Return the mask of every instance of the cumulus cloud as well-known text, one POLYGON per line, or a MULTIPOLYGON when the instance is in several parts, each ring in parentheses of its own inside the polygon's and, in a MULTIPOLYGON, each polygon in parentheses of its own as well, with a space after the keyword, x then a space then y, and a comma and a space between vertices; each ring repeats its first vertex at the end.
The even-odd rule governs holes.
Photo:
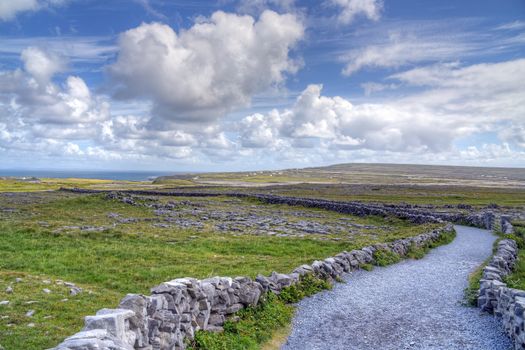
POLYGON ((241 145, 248 148, 266 148, 271 149, 278 145, 279 141, 279 134, 283 119, 281 113, 276 110, 272 110, 266 116, 258 113, 243 118, 239 126, 241 145))
POLYGON ((457 132, 452 127, 451 123, 436 117, 430 120, 426 114, 402 109, 395 106, 383 104, 369 104, 355 105, 346 99, 338 96, 328 97, 321 95, 322 85, 309 85, 298 98, 291 109, 282 111, 273 110, 265 116, 257 114, 243 118, 242 125, 249 126, 248 131, 241 135, 243 145, 247 147, 260 147, 265 144, 269 145, 281 142, 286 142, 304 147, 318 147, 321 142, 326 147, 342 149, 365 149, 389 151, 439 151, 449 148, 457 132), (314 138, 318 142, 311 142, 314 138))
POLYGON ((240 138, 243 146, 255 149, 274 148, 281 152, 309 147, 313 153, 326 155, 331 152, 372 152, 381 159, 380 154, 401 154, 421 157, 431 155, 473 160, 474 156, 486 160, 494 159, 500 156, 506 159, 514 155, 522 157, 524 152, 516 150, 525 146, 525 122, 523 118, 525 111, 525 95, 520 87, 525 74, 525 59, 506 62, 465 66, 457 64, 440 64, 411 70, 391 76, 399 84, 407 84, 423 89, 400 99, 384 99, 374 103, 355 104, 341 96, 322 96, 322 85, 309 85, 300 95, 291 108, 280 110, 275 109, 265 114, 255 114, 245 117, 241 122, 240 138), (458 149, 456 143, 460 140, 484 133, 496 133, 502 143, 458 149))
POLYGON ((7 21, 11 20, 16 17, 16 15, 23 12, 36 11, 42 9, 61 5, 67 2, 67 0, 0 0, 0 20, 7 21))
POLYGON ((212 121, 232 110, 249 104, 253 96, 283 82, 286 75, 295 73, 300 67, 298 62, 289 57, 290 50, 303 38, 304 28, 295 16, 288 14, 280 15, 271 11, 264 11, 257 21, 249 15, 242 16, 217 11, 208 19, 202 19, 192 27, 177 34, 171 27, 160 23, 144 24, 121 35, 119 41, 120 50, 117 62, 110 67, 109 71, 116 85, 117 97, 126 99, 133 98, 148 98, 154 103, 153 114, 166 121, 179 122, 212 121))
POLYGON ((51 77, 65 69, 65 64, 62 58, 55 54, 51 53, 45 52, 35 47, 29 47, 21 52, 21 58, 24 63, 25 71, 34 77, 41 86, 46 86, 49 82, 51 77))
POLYGON ((141 159, 185 159, 193 156, 195 148, 202 154, 207 152, 213 156, 213 152, 220 156, 228 152, 232 153, 235 145, 226 137, 220 127, 216 124, 186 128, 173 126, 165 129, 157 129, 151 126, 149 115, 112 115, 110 101, 105 97, 93 93, 82 78, 75 76, 68 76, 61 82, 54 74, 63 70, 63 65, 54 60, 55 54, 35 48, 29 48, 21 54, 22 68, 0 72, 0 149, 9 150, 9 154, 28 154, 37 153, 44 157, 57 157, 108 160, 141 159))
POLYGON ((363 16, 371 20, 377 21, 380 17, 383 6, 382 0, 330 0, 329 2, 330 4, 339 8, 340 12, 338 16, 338 21, 344 24, 349 24, 353 22, 355 18, 359 16, 363 16))
POLYGON ((7 149, 11 152, 32 152, 51 155, 81 156, 85 153, 76 142, 80 140, 92 139, 97 135, 96 124, 109 118, 109 105, 104 99, 98 96, 93 96, 83 79, 77 76, 68 76, 62 84, 55 84, 54 75, 63 70, 65 64, 55 54, 31 47, 22 52, 23 69, 18 69, 0 72, 0 147, 7 149))

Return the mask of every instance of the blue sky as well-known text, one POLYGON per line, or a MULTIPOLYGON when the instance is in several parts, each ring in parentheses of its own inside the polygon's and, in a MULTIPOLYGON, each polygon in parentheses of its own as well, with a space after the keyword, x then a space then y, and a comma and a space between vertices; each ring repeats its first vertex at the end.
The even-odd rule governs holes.
POLYGON ((389 162, 525 167, 525 2, 519 0, 497 1, 364 0, 263 0, 169 1, 163 0, 109 1, 81 0, 0 0, 0 168, 83 169, 130 169, 184 171, 274 169, 348 162, 389 162))

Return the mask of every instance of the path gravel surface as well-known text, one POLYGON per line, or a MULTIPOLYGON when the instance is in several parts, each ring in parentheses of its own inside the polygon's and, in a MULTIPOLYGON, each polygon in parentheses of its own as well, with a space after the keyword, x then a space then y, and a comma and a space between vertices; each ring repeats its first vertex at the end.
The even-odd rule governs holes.
POLYGON ((407 260, 385 268, 375 268, 372 272, 359 271, 347 276, 344 283, 339 283, 331 290, 303 300, 299 303, 296 315, 293 321, 292 332, 282 349, 286 350, 329 349, 386 349, 445 349, 508 350, 512 347, 500 324, 493 316, 480 314, 479 309, 463 306, 463 291, 466 287, 469 273, 490 256, 495 236, 489 231, 456 225, 457 237, 451 244, 434 249, 422 260, 407 260))

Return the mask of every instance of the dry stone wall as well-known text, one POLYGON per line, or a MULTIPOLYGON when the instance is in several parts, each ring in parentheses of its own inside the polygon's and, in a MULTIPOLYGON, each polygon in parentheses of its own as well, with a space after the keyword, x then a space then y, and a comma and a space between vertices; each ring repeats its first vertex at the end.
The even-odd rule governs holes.
POLYGON ((129 350, 133 349, 148 350, 184 349, 187 341, 192 339, 197 330, 221 331, 225 321, 241 309, 256 305, 266 293, 280 293, 283 289, 298 283, 302 275, 311 274, 317 277, 332 281, 366 264, 374 263, 374 252, 380 249, 393 252, 404 257, 412 247, 421 247, 451 232, 454 227, 448 223, 445 227, 413 237, 398 240, 388 243, 378 244, 339 254, 321 261, 315 261, 310 265, 302 265, 289 274, 273 273, 269 276, 258 275, 255 280, 247 277, 217 277, 200 280, 192 278, 181 278, 163 283, 151 289, 151 295, 128 294, 120 303, 117 309, 101 309, 93 316, 87 316, 82 331, 68 338, 54 350, 129 350))
POLYGON ((478 299, 478 306, 484 311, 493 314, 502 320, 505 330, 514 343, 516 349, 525 349, 525 331, 524 327, 525 307, 525 291, 510 288, 503 282, 504 278, 511 273, 515 265, 517 257, 518 249, 516 242, 510 239, 505 239, 498 242, 497 250, 489 263, 483 270, 478 299))
MULTIPOLYGON (((225 193, 173 191, 118 191, 122 194, 145 196, 171 196, 194 197, 208 197, 225 196, 256 199, 269 204, 279 204, 317 208, 347 214, 362 216, 374 215, 383 216, 389 215, 408 220, 414 223, 429 223, 450 222, 489 229, 493 228, 495 220, 494 208, 488 208, 478 211, 472 211, 470 206, 462 204, 448 208, 449 210, 439 210, 431 205, 422 206, 407 204, 392 204, 355 202, 343 202, 337 201, 263 194, 253 194, 229 192, 225 193)), ((60 190, 78 193, 108 193, 111 191, 78 189, 64 189, 60 190)), ((134 199, 130 198, 127 203, 132 205, 134 199)))

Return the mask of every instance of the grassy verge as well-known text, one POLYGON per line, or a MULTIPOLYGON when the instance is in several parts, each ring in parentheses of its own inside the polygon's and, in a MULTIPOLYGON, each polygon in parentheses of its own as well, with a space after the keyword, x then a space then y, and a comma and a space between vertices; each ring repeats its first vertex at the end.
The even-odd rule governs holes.
POLYGON ((465 289, 464 294, 465 300, 467 305, 473 306, 477 306, 477 300, 479 295, 478 294, 480 286, 480 282, 483 272, 483 268, 487 265, 491 258, 489 258, 479 266, 469 275, 468 282, 468 287, 465 289))
POLYGON ((375 251, 373 255, 375 262, 376 266, 385 266, 393 264, 398 262, 402 259, 399 255, 394 252, 386 250, 380 249, 376 251, 375 251))
POLYGON ((518 289, 525 290, 525 222, 513 222, 515 233, 512 235, 505 236, 514 239, 517 243, 519 249, 517 263, 514 269, 513 273, 507 276, 504 281, 509 287, 518 289))
POLYGON ((279 350, 286 341, 291 332, 291 324, 286 325, 286 326, 279 328, 273 332, 272 337, 267 341, 262 344, 261 343, 260 349, 263 350, 279 350))
MULTIPOLYGON (((410 246, 407 253, 406 258, 416 259, 420 259, 424 257, 430 250, 439 246, 444 245, 451 243, 454 239, 456 235, 455 229, 451 231, 442 233, 437 240, 428 242, 424 245, 418 248, 414 243, 410 246)), ((397 263, 403 258, 394 252, 382 249, 380 249, 374 252, 375 265, 380 266, 385 266, 397 263)), ((366 264, 360 267, 369 271, 369 267, 366 264)))
POLYGON ((268 294, 265 299, 261 301, 257 307, 242 310, 237 313, 239 321, 227 321, 224 326, 224 331, 220 333, 215 333, 200 331, 196 333, 194 340, 190 345, 188 349, 224 350, 222 349, 237 350, 254 350, 259 349, 260 345, 270 340, 274 332, 284 327, 290 323, 293 315, 293 306, 287 304, 276 296, 272 294, 268 294))
POLYGON ((416 259, 420 259, 424 257, 431 249, 444 245, 451 243, 455 239, 456 235, 455 229, 451 231, 442 233, 438 239, 433 241, 428 242, 421 247, 417 247, 414 245, 410 246, 407 255, 408 258, 416 259))
MULTIPOLYGON (((514 240, 517 242, 519 250, 518 255, 518 260, 513 272, 513 273, 506 277, 504 282, 510 287, 513 288, 525 290, 525 250, 524 252, 525 244, 525 223, 521 222, 513 222, 515 233, 511 235, 504 235, 500 232, 496 233, 501 237, 494 242, 494 253, 498 243, 502 238, 509 238, 514 240)), ((473 271, 469 276, 468 286, 465 290, 465 299, 467 304, 473 306, 477 305, 478 292, 480 287, 480 281, 482 277, 483 269, 489 262, 491 257, 473 271)))
MULTIPOLYGON (((285 339, 287 334, 286 330, 292 318, 294 309, 291 303, 297 302, 303 298, 314 294, 320 291, 331 287, 328 282, 305 274, 297 285, 286 288, 278 295, 268 293, 262 300, 257 307, 250 308, 242 310, 236 314, 237 321, 227 321, 224 326, 224 332, 218 333, 199 331, 190 345, 190 349, 223 350, 256 350, 262 347, 271 348, 271 341, 277 342, 285 339)), ((275 348, 279 346, 274 344, 275 348)))

